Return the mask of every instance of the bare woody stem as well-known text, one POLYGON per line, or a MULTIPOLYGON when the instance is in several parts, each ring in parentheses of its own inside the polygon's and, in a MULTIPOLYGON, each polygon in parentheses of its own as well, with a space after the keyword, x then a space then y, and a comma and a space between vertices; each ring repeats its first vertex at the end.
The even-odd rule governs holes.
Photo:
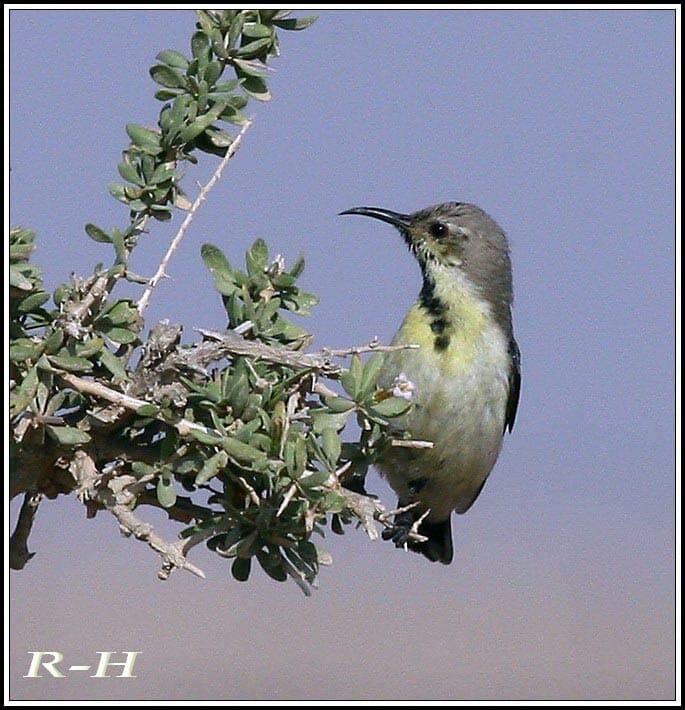
POLYGON ((173 256, 193 221, 196 213, 208 194, 219 180, 227 164, 239 149, 244 135, 253 123, 249 120, 244 123, 240 132, 233 141, 207 184, 203 186, 188 212, 176 235, 171 242, 156 272, 149 281, 148 285, 138 303, 137 309, 139 316, 143 313, 147 306, 154 290, 160 281, 167 276, 167 268, 173 256))

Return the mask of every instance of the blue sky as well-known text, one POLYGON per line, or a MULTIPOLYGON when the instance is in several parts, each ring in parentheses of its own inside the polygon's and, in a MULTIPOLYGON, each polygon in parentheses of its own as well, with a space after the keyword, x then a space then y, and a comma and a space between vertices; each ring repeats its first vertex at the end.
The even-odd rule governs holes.
MULTIPOLYGON (((177 572, 166 584, 156 581, 157 558, 144 546, 119 537, 113 519, 86 520, 81 505, 67 497, 44 503, 30 544, 37 557, 11 580, 13 636, 9 670, 16 699, 118 698, 169 699, 669 699, 674 677, 674 389, 675 201, 674 126, 675 13, 668 10, 319 10, 320 20, 304 33, 281 33, 282 52, 271 78, 272 102, 248 105, 255 124, 199 215, 147 312, 150 325, 163 317, 192 327, 223 328, 223 308, 199 257, 200 244, 213 241, 237 264, 258 235, 291 263, 302 252, 308 261, 302 285, 322 298, 306 325, 317 336, 313 347, 340 347, 390 339, 420 289, 419 269, 391 228, 337 213, 362 204, 409 212, 447 200, 476 202, 504 227, 511 241, 516 300, 513 322, 523 358, 523 389, 516 426, 482 495, 469 513, 454 520, 455 562, 441 567, 354 532, 324 541, 335 560, 312 599, 257 572, 246 586, 233 581, 226 563, 199 549, 194 559, 209 576, 203 582, 177 572), (24 680, 30 651, 41 647, 84 657, 98 650, 142 650, 138 678, 101 685, 87 678, 24 680)), ((190 11, 14 10, 10 14, 10 221, 39 232, 35 258, 51 287, 110 258, 108 249, 87 239, 82 225, 92 221, 106 228, 126 224, 126 210, 106 193, 126 142, 125 123, 153 124, 159 108, 147 70, 163 48, 187 52, 195 18, 190 11)), ((135 271, 153 273, 179 218, 152 233, 136 255, 135 271)), ((189 175, 188 191, 213 168, 208 164, 189 175)), ((374 477, 373 488, 391 502, 387 486, 374 477)))

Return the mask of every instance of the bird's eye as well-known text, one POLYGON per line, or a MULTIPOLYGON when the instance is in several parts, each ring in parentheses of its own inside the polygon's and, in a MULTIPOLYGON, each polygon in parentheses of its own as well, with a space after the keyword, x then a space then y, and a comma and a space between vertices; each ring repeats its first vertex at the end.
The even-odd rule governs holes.
POLYGON ((433 222, 429 228, 430 234, 434 237, 438 239, 442 238, 446 236, 448 232, 448 228, 444 223, 438 222, 433 222))

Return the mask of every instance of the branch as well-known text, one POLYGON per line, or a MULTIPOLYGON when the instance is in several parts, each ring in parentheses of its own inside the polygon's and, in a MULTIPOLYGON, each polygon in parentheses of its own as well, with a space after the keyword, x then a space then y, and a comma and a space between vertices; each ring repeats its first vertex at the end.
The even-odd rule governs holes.
POLYGON ((173 239, 156 272, 149 281, 148 285, 138 303, 137 310, 141 316, 147 306, 153 291, 161 280, 167 276, 166 269, 174 253, 182 241, 198 210, 210 191, 220 179, 223 171, 228 163, 240 147, 243 137, 253 123, 247 119, 238 135, 232 142, 223 158, 212 176, 205 186, 201 188, 199 193, 189 210, 177 233, 173 239))
POLYGON ((409 349, 419 349, 420 345, 414 343, 398 345, 383 345, 375 338, 367 345, 363 346, 359 346, 343 349, 331 349, 325 348, 321 351, 324 356, 331 357, 346 357, 363 353, 372 352, 391 352, 409 349))
POLYGON ((204 531, 172 543, 165 540, 155 533, 152 525, 140 520, 131 509, 136 497, 131 489, 147 483, 147 479, 130 476, 115 477, 98 471, 92 458, 82 451, 76 451, 68 468, 78 484, 78 494, 81 499, 95 501, 104 507, 118 520, 121 531, 127 536, 133 535, 137 539, 144 541, 161 556, 163 563, 158 575, 160 579, 167 579, 174 568, 184 569, 202 578, 206 578, 202 570, 186 559, 186 551, 213 532, 204 531))
POLYGON ((328 377, 338 377, 343 369, 331 363, 327 355, 302 353, 282 347, 274 347, 255 340, 248 340, 233 331, 222 332, 200 329, 196 331, 216 343, 202 343, 193 348, 194 352, 192 356, 193 360, 204 359, 208 362, 221 359, 230 353, 242 356, 246 356, 297 369, 313 370, 328 377), (195 353, 202 352, 201 358, 195 353), (206 347, 214 344, 214 348, 206 347))
MULTIPOLYGON (((336 475, 336 480, 329 479, 323 486, 335 491, 346 499, 347 507, 360 522, 362 527, 371 540, 376 540, 379 536, 375 523, 377 521, 387 528, 392 528, 393 524, 388 521, 390 517, 415 507, 418 503, 413 503, 406 507, 388 511, 382 503, 376 498, 356 492, 346 488, 339 483, 336 475)), ((418 527, 429 511, 412 526, 407 538, 417 542, 425 542, 428 538, 418 533, 418 527)))
POLYGON ((117 273, 110 275, 105 273, 91 279, 86 293, 80 300, 67 305, 64 311, 58 318, 64 325, 65 331, 74 338, 79 340, 83 338, 83 320, 89 315, 94 304, 101 302, 107 297, 122 274, 117 273))
POLYGON ((389 444, 393 447, 407 448, 418 449, 426 449, 433 448, 435 442, 420 440, 413 440, 391 439, 389 444))
POLYGON ((390 352, 408 349, 416 349, 421 346, 415 344, 397 345, 382 345, 375 340, 365 346, 357 346, 342 350, 324 349, 317 353, 303 353, 282 347, 274 347, 256 340, 248 340, 235 330, 222 332, 198 328, 195 330, 209 340, 194 346, 188 351, 182 351, 171 357, 177 362, 180 361, 187 366, 195 368, 223 358, 229 353, 259 359, 297 369, 313 370, 319 374, 335 379, 342 375, 342 368, 330 361, 330 357, 342 357, 369 352, 390 352))
POLYGON ((28 491, 25 495, 15 530, 10 539, 9 546, 10 565, 11 569, 19 570, 23 569, 26 564, 35 554, 28 551, 27 543, 38 508, 43 498, 42 494, 35 491, 28 491))
MULTIPOLYGON (((67 372, 55 370, 61 379, 79 392, 96 396, 119 405, 129 410, 136 411, 143 406, 151 403, 111 389, 94 380, 87 380, 67 372)), ((222 434, 218 431, 184 418, 167 423, 174 427, 182 435, 187 435, 194 431, 221 438, 222 434)))

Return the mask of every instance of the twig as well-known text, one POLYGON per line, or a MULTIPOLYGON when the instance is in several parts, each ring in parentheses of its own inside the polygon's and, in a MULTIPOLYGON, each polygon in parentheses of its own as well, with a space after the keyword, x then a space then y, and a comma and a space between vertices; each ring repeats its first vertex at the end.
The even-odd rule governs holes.
MULTIPOLYGON (((330 377, 338 376, 343 369, 331 363, 327 357, 321 354, 314 354, 302 353, 281 347, 274 347, 255 340, 248 340, 232 331, 222 332, 200 329, 195 329, 205 337, 218 343, 223 347, 215 350, 213 359, 220 359, 229 353, 251 357, 297 369, 304 369, 313 370, 330 377)), ((205 343, 201 343, 196 349, 202 348, 205 343)))
POLYGON ((67 305, 58 320, 64 324, 65 331, 70 335, 79 340, 83 338, 83 327, 82 322, 89 314, 93 305, 104 300, 112 290, 114 285, 122 275, 118 273, 111 275, 105 273, 92 278, 87 291, 81 300, 67 305))
POLYGON ((420 504, 418 502, 414 502, 404 506, 392 510, 386 511, 384 510, 378 517, 379 521, 385 524, 391 516, 395 516, 413 509, 420 504))
POLYGON ((9 544, 9 549, 10 565, 11 569, 19 570, 23 569, 26 564, 35 554, 28 551, 27 543, 36 514, 43 497, 42 494, 35 491, 29 491, 25 494, 23 503, 20 511, 15 530, 10 539, 9 544))
MULTIPOLYGON (((67 372, 57 371, 57 373, 62 380, 80 392, 96 396, 119 405, 129 410, 136 411, 143 406, 151 403, 111 389, 94 380, 87 380, 67 372)), ((221 432, 183 418, 169 423, 182 435, 186 435, 196 432, 216 437, 223 438, 221 432)))
MULTIPOLYGON (((387 528, 393 528, 394 526, 388 519, 393 516, 409 511, 417 506, 419 502, 415 502, 389 511, 385 511, 378 516, 378 520, 387 528)), ((429 539, 427 537, 418 533, 418 529, 423 520, 431 513, 429 508, 416 520, 412 524, 407 534, 407 541, 412 540, 416 542, 425 542, 429 539)), ((406 541, 405 548, 406 550, 406 541)))
POLYGON ((363 346, 356 346, 344 349, 331 349, 325 348, 321 351, 322 355, 329 357, 346 357, 369 352, 391 352, 410 349, 419 349, 420 345, 414 343, 398 345, 382 345, 376 338, 368 344, 363 346))
POLYGON ((407 448, 418 449, 426 449, 433 448, 434 442, 429 441, 417 440, 412 440, 392 439, 389 444, 393 447, 407 448))
MULTIPOLYGON (((372 541, 379 538, 379 534, 375 524, 376 520, 384 526, 391 529, 394 525, 387 520, 394 515, 414 508, 419 503, 413 503, 407 506, 394 510, 387 511, 385 506, 375 498, 352 491, 329 479, 324 486, 335 491, 346 499, 347 507, 359 521, 362 527, 372 541)), ((425 517, 425 513, 408 533, 408 539, 418 542, 424 542, 428 539, 417 532, 418 526, 425 517)))
POLYGON ((261 503, 260 499, 254 488, 248 483, 244 477, 240 476, 236 476, 237 480, 239 481, 246 491, 249 497, 255 505, 259 506, 261 503))
POLYGON ((282 347, 270 346, 259 341, 246 339, 236 332, 237 330, 222 332, 197 328, 196 331, 222 347, 209 348, 212 343, 201 343, 193 347, 191 353, 187 354, 182 350, 174 356, 175 360, 188 363, 207 362, 220 359, 229 353, 259 359, 297 369, 310 369, 333 379, 338 378, 344 369, 330 361, 330 357, 346 357, 351 355, 369 352, 391 352, 402 350, 420 348, 417 344, 395 345, 382 345, 374 341, 367 345, 338 350, 324 349, 317 353, 303 353, 282 347))
POLYGON ((186 551, 208 535, 206 531, 172 543, 165 540, 155 533, 152 525, 140 520, 130 508, 135 499, 135 494, 131 489, 147 482, 132 476, 113 477, 98 471, 92 458, 82 451, 76 451, 68 468, 79 485, 77 492, 82 501, 91 500, 100 504, 116 518, 123 533, 144 541, 161 556, 163 563, 158 575, 160 579, 167 579, 174 568, 184 569, 204 579, 204 572, 186 559, 186 551))
POLYGON ((143 294, 138 303, 137 309, 139 316, 143 313, 148 304, 153 291, 161 280, 167 276, 166 269, 173 255, 194 219, 196 213, 210 191, 219 180, 225 167, 240 147, 243 137, 252 124, 252 120, 247 120, 239 133, 232 142, 223 158, 212 176, 205 186, 201 188, 200 192, 190 208, 176 235, 172 240, 156 272, 151 278, 143 294))

